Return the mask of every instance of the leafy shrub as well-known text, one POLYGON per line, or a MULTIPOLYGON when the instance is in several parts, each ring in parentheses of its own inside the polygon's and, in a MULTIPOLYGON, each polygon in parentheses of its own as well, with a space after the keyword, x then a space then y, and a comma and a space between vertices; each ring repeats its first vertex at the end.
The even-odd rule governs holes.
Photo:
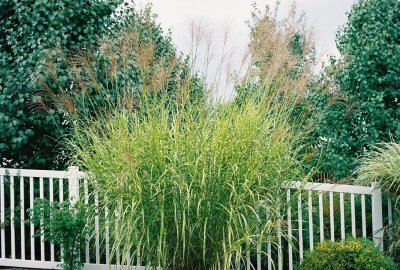
MULTIPOLYGON (((286 191, 284 183, 289 179, 302 178, 302 168, 298 153, 302 138, 289 123, 290 111, 293 107, 291 101, 285 100, 281 96, 263 89, 265 97, 256 101, 250 98, 239 106, 233 104, 217 104, 211 107, 206 104, 187 101, 172 111, 166 106, 168 97, 157 100, 142 97, 136 104, 138 110, 128 110, 118 107, 101 119, 77 123, 75 140, 70 142, 76 153, 78 165, 94 175, 89 181, 95 192, 99 194, 100 206, 107 207, 109 212, 119 214, 110 221, 113 255, 118 248, 123 255, 129 251, 135 259, 139 254, 143 265, 160 266, 164 269, 230 269, 233 262, 243 262, 249 243, 254 249, 257 242, 267 243, 269 239, 274 243, 279 221, 285 213, 286 191), (258 212, 257 205, 264 209, 258 212)), ((126 264, 126 257, 120 260, 126 264)))
POLYGON ((339 242, 334 242, 326 241, 318 244, 318 245, 314 251, 309 251, 305 253, 303 261, 297 269, 314 270, 360 270, 369 269, 392 270, 398 269, 391 258, 387 257, 370 241, 362 239, 350 239, 339 242))
POLYGON ((56 202, 52 203, 45 199, 35 199, 33 209, 30 209, 30 214, 31 218, 29 222, 33 223, 38 229, 34 237, 44 236, 45 241, 62 246, 63 270, 75 270, 80 269, 83 264, 81 260, 81 255, 84 245, 86 226, 86 211, 83 205, 79 203, 72 206, 68 201, 60 203, 56 202))

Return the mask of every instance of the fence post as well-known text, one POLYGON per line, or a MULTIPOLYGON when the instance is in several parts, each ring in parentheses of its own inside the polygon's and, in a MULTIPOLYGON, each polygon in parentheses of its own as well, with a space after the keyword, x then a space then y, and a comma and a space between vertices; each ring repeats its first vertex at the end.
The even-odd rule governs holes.
POLYGON ((372 226, 373 240, 376 246, 383 250, 383 224, 382 203, 382 193, 381 188, 378 183, 372 183, 371 187, 373 188, 372 195, 372 226))
POLYGON ((76 203, 79 199, 79 167, 75 166, 72 166, 68 168, 68 172, 67 175, 69 179, 68 183, 69 193, 69 200, 71 204, 72 205, 76 203))

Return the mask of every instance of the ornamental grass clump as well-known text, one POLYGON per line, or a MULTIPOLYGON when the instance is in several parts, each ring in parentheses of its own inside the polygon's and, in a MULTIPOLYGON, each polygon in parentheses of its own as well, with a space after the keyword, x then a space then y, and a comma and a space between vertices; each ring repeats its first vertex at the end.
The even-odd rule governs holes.
POLYGON ((400 195, 400 173, 399 169, 400 165, 400 143, 390 142, 385 143, 381 143, 376 145, 372 149, 363 159, 360 167, 357 172, 358 175, 357 182, 361 184, 369 185, 375 182, 379 182, 382 186, 387 191, 395 195, 400 195))
POLYGON ((121 263, 126 265, 129 260, 133 264, 160 266, 164 269, 229 269, 245 262, 246 251, 251 247, 254 252, 257 243, 277 242, 275 236, 279 228, 285 226, 281 219, 285 210, 286 194, 285 181, 298 178, 303 172, 298 158, 300 137, 289 123, 291 103, 281 95, 268 92, 263 99, 256 101, 250 98, 240 106, 233 104, 206 105, 188 101, 171 112, 166 98, 150 99, 146 97, 136 100, 137 110, 117 109, 107 116, 90 121, 84 120, 82 125, 76 124, 76 138, 71 143, 76 153, 76 162, 93 176, 88 180, 99 199, 99 206, 108 209, 110 220, 101 222, 103 227, 107 225, 110 229, 113 261, 120 254, 121 263))

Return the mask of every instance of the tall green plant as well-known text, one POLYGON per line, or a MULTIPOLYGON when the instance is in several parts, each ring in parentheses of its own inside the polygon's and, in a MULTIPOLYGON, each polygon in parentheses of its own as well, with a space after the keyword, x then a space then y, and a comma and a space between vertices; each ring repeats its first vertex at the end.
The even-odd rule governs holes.
MULTIPOLYGON (((70 143, 76 152, 76 163, 92 174, 93 178, 89 181, 100 198, 100 206, 108 208, 109 213, 117 213, 110 221, 113 256, 119 249, 122 254, 131 253, 133 258, 139 257, 144 265, 160 266, 164 269, 228 269, 245 261, 246 251, 251 247, 254 251, 257 243, 275 242, 279 223, 283 227, 281 219, 285 212, 286 198, 285 181, 302 176, 302 166, 298 159, 300 137, 289 123, 289 117, 293 104, 275 93, 264 91, 264 98, 249 98, 240 106, 229 104, 208 107, 204 103, 186 102, 171 112, 166 97, 156 100, 143 97, 136 103, 138 107, 135 111, 120 108, 100 119, 76 124, 76 139, 70 143)), ((123 254, 122 263, 126 264, 127 258, 123 254)))
POLYGON ((81 259, 81 255, 84 248, 85 239, 85 235, 89 230, 86 226, 86 216, 87 210, 82 203, 78 203, 71 205, 68 201, 59 203, 60 202, 51 202, 46 199, 36 199, 34 207, 30 211, 30 218, 29 222, 36 226, 38 229, 34 237, 43 237, 45 241, 49 241, 49 242, 60 246, 60 256, 62 259, 62 266, 64 270, 78 270, 83 266, 83 262, 81 259))

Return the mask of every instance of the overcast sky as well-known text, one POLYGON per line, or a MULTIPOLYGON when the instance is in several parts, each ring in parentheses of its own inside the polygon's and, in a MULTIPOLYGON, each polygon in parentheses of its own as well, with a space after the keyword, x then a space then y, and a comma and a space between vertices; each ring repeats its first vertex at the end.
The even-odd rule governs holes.
MULTIPOLYGON (((187 22, 189 18, 200 17, 211 21, 217 25, 222 25, 228 21, 232 26, 233 35, 243 37, 238 43, 246 44, 248 40, 248 29, 245 23, 250 17, 252 0, 136 0, 135 3, 142 3, 151 2, 154 6, 154 11, 158 14, 160 23, 167 29, 171 28, 176 45, 180 48, 185 49, 185 38, 187 35, 187 22)), ((349 11, 354 0, 298 0, 299 11, 306 11, 309 24, 313 26, 315 30, 317 46, 320 51, 327 53, 335 52, 335 32, 339 26, 346 22, 346 12, 349 11)), ((276 0, 257 0, 258 7, 264 7, 267 3, 273 4, 276 0)), ((290 0, 282 0, 281 11, 289 10, 287 7, 290 0)))
MULTIPOLYGON (((149 2, 153 4, 153 10, 158 16, 158 20, 164 28, 172 30, 172 36, 175 44, 179 51, 187 53, 190 46, 190 39, 188 33, 188 20, 195 18, 200 18, 205 21, 212 23, 215 28, 223 28, 224 25, 229 25, 230 33, 230 39, 234 41, 233 46, 239 51, 247 46, 249 39, 249 30, 246 24, 246 20, 250 19, 252 7, 251 6, 252 0, 132 0, 139 6, 149 2)), ((308 24, 314 28, 316 46, 321 59, 326 59, 326 55, 333 54, 337 54, 335 43, 335 34, 338 28, 345 23, 347 19, 346 14, 350 9, 355 0, 297 0, 298 9, 306 13, 308 24)), ((280 11, 287 14, 291 0, 281 0, 281 4, 280 11)), ((267 4, 274 4, 276 0, 256 0, 258 7, 262 8, 267 4)))

